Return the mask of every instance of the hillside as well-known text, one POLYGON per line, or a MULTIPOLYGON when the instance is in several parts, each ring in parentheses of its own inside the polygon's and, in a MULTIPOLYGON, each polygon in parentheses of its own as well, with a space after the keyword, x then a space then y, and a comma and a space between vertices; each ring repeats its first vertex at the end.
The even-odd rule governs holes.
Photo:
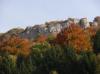
POLYGON ((100 17, 97 17, 91 22, 87 20, 89 19, 85 18, 79 19, 71 18, 61 21, 53 21, 47 22, 44 24, 37 25, 30 27, 25 28, 27 29, 18 28, 14 28, 5 33, 2 34, 1 32, 0 37, 0 74, 100 74, 100 25, 100 17))

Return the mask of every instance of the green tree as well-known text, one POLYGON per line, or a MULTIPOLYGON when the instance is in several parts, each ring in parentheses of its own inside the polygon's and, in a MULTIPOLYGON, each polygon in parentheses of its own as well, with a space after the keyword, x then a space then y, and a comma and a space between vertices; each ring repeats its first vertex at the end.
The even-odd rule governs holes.
POLYGON ((100 29, 99 29, 96 34, 94 38, 94 52, 99 53, 100 51, 100 29))
POLYGON ((4 55, 6 56, 2 56, 0 59, 1 59, 0 62, 0 74, 17 74, 16 71, 16 66, 12 60, 12 59, 7 56, 9 55, 4 55))
POLYGON ((31 48, 33 49, 32 50, 30 55, 31 55, 32 64, 34 65, 35 69, 33 72, 35 74, 40 74, 40 73, 44 74, 48 74, 48 71, 46 67, 45 69, 45 64, 47 63, 44 63, 44 56, 46 55, 44 55, 50 46, 47 42, 43 43, 37 44, 31 48))
POLYGON ((20 74, 32 74, 33 70, 34 72, 34 67, 32 63, 32 58, 31 60, 30 56, 26 58, 25 58, 21 55, 19 55, 17 59, 17 73, 20 74))

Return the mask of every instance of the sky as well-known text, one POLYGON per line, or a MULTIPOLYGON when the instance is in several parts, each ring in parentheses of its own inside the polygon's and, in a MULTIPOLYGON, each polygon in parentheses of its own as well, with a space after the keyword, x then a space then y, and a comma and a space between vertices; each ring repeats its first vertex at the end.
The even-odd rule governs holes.
POLYGON ((62 20, 66 19, 70 17, 75 18, 80 18, 87 17, 91 22, 95 16, 99 16, 100 14, 100 0, 0 0, 0 32, 5 32, 12 28, 20 28, 18 27, 24 28, 28 26, 32 26, 36 24, 42 24, 48 21, 57 20, 62 20))

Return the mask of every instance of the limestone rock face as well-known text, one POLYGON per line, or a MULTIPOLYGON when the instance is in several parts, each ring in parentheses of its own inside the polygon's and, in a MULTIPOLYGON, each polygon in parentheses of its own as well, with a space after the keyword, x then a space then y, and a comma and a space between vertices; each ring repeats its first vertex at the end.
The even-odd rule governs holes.
POLYGON ((82 28, 86 28, 90 27, 89 20, 88 22, 87 18, 83 18, 81 19, 80 20, 80 25, 82 28))
POLYGON ((69 26, 70 24, 75 23, 75 24, 78 23, 78 20, 73 18, 69 18, 68 20, 60 21, 56 21, 46 22, 45 24, 37 25, 36 25, 32 27, 28 27, 24 30, 26 31, 22 31, 24 32, 20 33, 20 37, 24 38, 33 39, 39 35, 41 34, 46 35, 53 34, 54 35, 58 34, 61 30, 69 26))
POLYGON ((98 23, 94 21, 92 25, 96 27, 98 26, 98 23))
POLYGON ((93 22, 89 22, 87 19, 87 18, 78 19, 74 18, 68 18, 67 20, 55 21, 47 22, 43 24, 39 24, 34 26, 27 27, 26 29, 20 29, 18 28, 12 29, 7 32, 3 34, 0 34, 0 38, 1 36, 4 37, 4 36, 8 37, 14 34, 20 36, 22 38, 33 39, 40 35, 47 35, 45 36, 51 35, 55 35, 55 36, 63 29, 70 26, 71 24, 75 23, 76 25, 80 25, 83 29, 87 28, 93 25, 94 26, 98 26, 99 23, 100 25, 100 17, 96 17, 93 22))
MULTIPOLYGON (((34 26, 28 27, 24 30, 19 33, 18 31, 18 35, 22 38, 24 38, 33 39, 42 34, 43 35, 47 35, 45 36, 52 35, 56 35, 63 29, 69 26, 71 25, 69 24, 75 23, 75 24, 79 23, 79 19, 71 18, 66 19, 68 20, 59 21, 55 21, 47 22, 43 24, 36 25, 34 26)), ((84 24, 84 21, 83 22, 84 24)), ((16 31, 16 30, 15 29, 15 31, 16 31)), ((12 33, 12 32, 11 31, 11 33, 12 33)), ((8 34, 7 33, 7 35, 8 35, 8 34)))
POLYGON ((31 39, 36 37, 41 34, 46 35, 59 33, 61 31, 62 27, 65 27, 65 24, 61 25, 63 24, 60 24, 64 22, 59 22, 55 21, 57 22, 48 22, 44 24, 40 25, 36 25, 32 27, 27 27, 24 32, 20 33, 20 36, 23 38, 27 38, 31 39))
POLYGON ((94 22, 97 22, 98 25, 100 25, 100 16, 98 16, 94 18, 94 22))
POLYGON ((53 33, 53 32, 57 32, 57 33, 61 31, 62 27, 60 23, 56 22, 53 23, 52 21, 51 23, 47 23, 47 28, 48 32, 53 33))

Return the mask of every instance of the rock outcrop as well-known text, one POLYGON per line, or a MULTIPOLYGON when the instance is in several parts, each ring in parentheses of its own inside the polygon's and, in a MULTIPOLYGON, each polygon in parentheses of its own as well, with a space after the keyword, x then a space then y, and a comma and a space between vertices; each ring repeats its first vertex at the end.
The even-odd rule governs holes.
POLYGON ((12 29, 7 32, 0 35, 0 39, 4 38, 8 38, 14 35, 18 36, 20 33, 24 31, 24 29, 20 28, 14 28, 12 29))
POLYGON ((63 29, 67 27, 71 24, 73 23, 78 24, 80 20, 79 19, 71 18, 66 19, 68 20, 60 21, 56 21, 46 22, 45 24, 37 25, 36 25, 32 27, 28 27, 24 30, 25 31, 20 33, 20 37, 24 38, 33 39, 37 37, 38 35, 42 34, 47 36, 48 35, 56 35, 63 29))
MULTIPOLYGON (((65 20, 63 21, 56 21, 46 22, 45 24, 37 25, 36 25, 32 27, 28 27, 23 31, 25 32, 21 32, 20 35, 22 38, 27 38, 32 39, 36 37, 41 34, 47 35, 51 34, 55 34, 54 35, 58 33, 63 29, 69 25, 69 20, 65 20)), ((70 21, 71 23, 71 20, 70 21)), ((72 22, 73 22, 73 21, 72 20, 72 22)))
POLYGON ((24 30, 25 29, 20 29, 16 28, 11 30, 6 33, 5 33, 2 35, 0 36, 6 36, 17 35, 21 37, 22 38, 24 38, 33 39, 42 34, 43 35, 47 35, 45 36, 50 35, 52 35, 50 34, 54 35, 58 34, 61 30, 69 26, 70 26, 70 24, 74 23, 80 25, 83 29, 87 28, 91 26, 98 26, 100 23, 100 17, 96 17, 93 22, 89 22, 87 18, 78 19, 74 18, 68 18, 67 20, 59 21, 55 21, 47 22, 43 24, 33 26, 29 27, 28 27, 24 30))
POLYGON ((94 22, 97 22, 98 25, 100 25, 100 16, 98 16, 94 18, 94 22))
POLYGON ((86 19, 88 18, 82 18, 81 20, 80 18, 80 23, 79 23, 81 27, 85 29, 86 28, 90 27, 90 24, 88 20, 86 19))

